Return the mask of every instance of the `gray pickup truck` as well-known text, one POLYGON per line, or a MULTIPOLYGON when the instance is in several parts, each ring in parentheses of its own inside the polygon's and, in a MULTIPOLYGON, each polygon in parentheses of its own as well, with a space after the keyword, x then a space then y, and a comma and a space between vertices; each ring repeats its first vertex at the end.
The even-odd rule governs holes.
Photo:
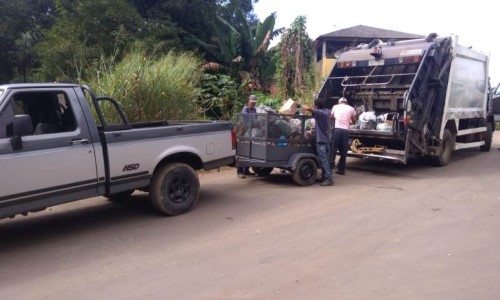
POLYGON ((48 207, 73 201, 98 196, 104 196, 114 200, 126 198, 136 190, 149 192, 151 202, 158 211, 166 215, 177 215, 188 211, 194 207, 198 199, 200 186, 196 170, 208 170, 234 164, 236 141, 232 123, 223 121, 213 122, 164 121, 139 123, 129 123, 118 102, 108 97, 96 97, 89 87, 72 84, 35 84, 0 85, 0 218, 42 210, 48 207), (120 121, 109 122, 102 109, 103 105, 111 107, 120 121))

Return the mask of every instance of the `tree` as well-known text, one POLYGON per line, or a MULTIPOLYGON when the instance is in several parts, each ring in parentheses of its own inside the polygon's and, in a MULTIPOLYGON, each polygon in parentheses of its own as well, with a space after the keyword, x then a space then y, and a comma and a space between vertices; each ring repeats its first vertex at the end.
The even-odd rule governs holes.
POLYGON ((236 9, 233 24, 218 15, 213 25, 215 36, 212 43, 207 43, 199 41, 212 56, 214 60, 209 63, 208 66, 220 68, 226 68, 233 77, 240 77, 240 79, 250 82, 258 89, 261 87, 262 73, 261 69, 272 38, 273 38, 283 30, 274 30, 276 16, 274 13, 268 16, 262 23, 258 21, 252 26, 247 20, 243 11, 236 9))
POLYGON ((40 57, 42 65, 39 74, 41 80, 81 80, 85 75, 85 71, 103 57, 119 57, 124 51, 135 39, 141 19, 134 7, 126 0, 96 0, 92 1, 80 0, 56 0, 56 9, 57 17, 55 25, 47 32, 45 40, 37 45, 37 52, 40 57))
POLYGON ((236 27, 240 27, 243 25, 242 22, 247 23, 253 26, 258 20, 257 16, 253 12, 253 3, 257 3, 259 0, 217 0, 218 10, 217 15, 221 17, 236 27), (243 14, 244 18, 240 18, 240 14, 243 14))
POLYGON ((292 97, 301 96, 313 86, 314 80, 312 69, 313 63, 313 53, 311 44, 311 40, 306 32, 306 16, 298 16, 283 35, 279 44, 280 52, 278 73, 280 88, 285 98, 292 97))
POLYGON ((53 25, 54 17, 53 12, 54 4, 54 0, 19 0, 17 1, 0 1, 2 9, 0 11, 0 41, 0 82, 19 81, 26 81, 30 74, 30 69, 37 64, 33 46, 43 38, 43 31, 53 25))
POLYGON ((213 34, 211 28, 211 22, 215 19, 217 9, 216 0, 192 0, 188 1, 182 0, 133 0, 131 1, 144 20, 144 25, 141 26, 141 40, 145 41, 145 45, 151 45, 154 49, 156 53, 166 53, 173 49, 179 50, 197 51, 201 47, 195 40, 208 40, 213 34))

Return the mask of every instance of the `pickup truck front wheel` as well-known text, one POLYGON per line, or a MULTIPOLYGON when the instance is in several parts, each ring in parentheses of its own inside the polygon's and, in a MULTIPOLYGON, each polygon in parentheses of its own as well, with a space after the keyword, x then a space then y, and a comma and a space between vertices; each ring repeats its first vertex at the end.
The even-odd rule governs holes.
POLYGON ((189 211, 196 205, 199 195, 199 180, 196 172, 189 165, 181 163, 174 163, 163 166, 155 172, 151 183, 150 194, 150 199, 154 207, 162 213, 171 216, 181 214, 189 211))

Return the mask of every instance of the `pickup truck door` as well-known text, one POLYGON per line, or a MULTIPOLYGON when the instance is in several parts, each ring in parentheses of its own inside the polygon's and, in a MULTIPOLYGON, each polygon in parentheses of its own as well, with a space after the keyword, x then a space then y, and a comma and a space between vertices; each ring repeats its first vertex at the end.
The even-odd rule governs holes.
POLYGON ((76 99, 76 95, 73 89, 46 90, 28 90, 24 89, 20 91, 11 91, 0 105, 0 214, 25 212, 79 199, 97 195, 97 178, 95 149, 91 139, 89 129, 82 114, 80 105, 76 99), (33 126, 33 134, 21 137, 22 148, 15 151, 12 141, 12 126, 15 115, 30 116, 33 126))

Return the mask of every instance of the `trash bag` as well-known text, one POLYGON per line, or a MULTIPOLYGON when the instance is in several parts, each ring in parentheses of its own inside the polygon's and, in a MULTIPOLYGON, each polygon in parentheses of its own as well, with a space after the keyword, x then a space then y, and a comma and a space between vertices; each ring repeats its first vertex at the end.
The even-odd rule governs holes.
POLYGON ((276 113, 276 111, 270 107, 263 105, 258 105, 260 106, 256 107, 256 112, 259 113, 276 113))
POLYGON ((273 123, 279 128, 280 132, 280 134, 287 136, 285 137, 290 137, 292 132, 292 129, 288 122, 284 120, 277 120, 273 123))

